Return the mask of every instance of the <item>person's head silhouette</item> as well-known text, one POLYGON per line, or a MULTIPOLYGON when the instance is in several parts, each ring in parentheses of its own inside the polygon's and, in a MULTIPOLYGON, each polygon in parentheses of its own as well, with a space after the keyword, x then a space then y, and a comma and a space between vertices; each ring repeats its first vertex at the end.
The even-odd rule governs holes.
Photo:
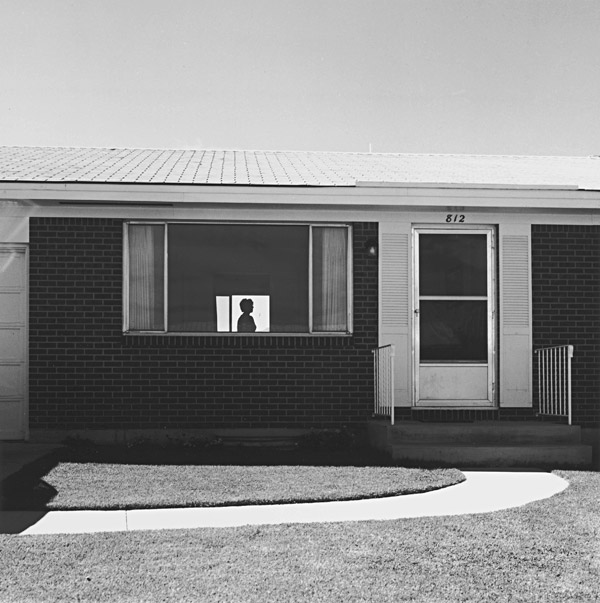
POLYGON ((244 298, 240 303, 240 308, 242 311, 242 315, 238 318, 237 328, 238 332, 256 332, 256 325, 254 320, 251 314, 254 308, 254 304, 253 300, 249 298, 244 298))
POLYGON ((253 312, 254 306, 253 300, 249 298, 244 298, 240 303, 240 308, 244 314, 249 314, 253 312))

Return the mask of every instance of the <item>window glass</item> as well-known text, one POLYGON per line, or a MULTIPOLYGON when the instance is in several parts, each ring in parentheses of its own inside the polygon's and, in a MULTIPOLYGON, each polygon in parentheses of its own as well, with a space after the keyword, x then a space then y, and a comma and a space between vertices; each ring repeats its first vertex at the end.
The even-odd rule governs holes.
POLYGON ((170 224, 169 229, 169 252, 168 257, 169 277, 168 300, 169 331, 182 332, 308 332, 309 228, 302 226, 175 224, 170 224))
POLYGON ((487 326, 487 301, 450 301, 422 300, 420 304, 420 362, 487 362, 488 353, 487 346, 488 339, 487 326))
POLYGON ((420 295, 459 296, 464 295, 483 296, 487 295, 487 240, 485 234, 419 234, 419 285, 420 295))

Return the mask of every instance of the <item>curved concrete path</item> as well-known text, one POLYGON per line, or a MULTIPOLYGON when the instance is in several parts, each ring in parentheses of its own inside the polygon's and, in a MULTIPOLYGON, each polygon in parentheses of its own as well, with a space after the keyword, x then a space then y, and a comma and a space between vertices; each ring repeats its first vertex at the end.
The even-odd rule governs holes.
POLYGON ((80 533, 140 530, 175 529, 292 523, 309 523, 378 520, 480 513, 486 513, 519 506, 553 496, 567 488, 569 482, 553 474, 538 472, 506 472, 464 471, 466 481, 456 485, 425 493, 362 500, 288 504, 254 505, 212 508, 151 509, 123 511, 88 511, 8 512, 3 514, 4 531, 29 535, 37 534, 80 533), (7 525, 16 529, 6 530, 7 525))

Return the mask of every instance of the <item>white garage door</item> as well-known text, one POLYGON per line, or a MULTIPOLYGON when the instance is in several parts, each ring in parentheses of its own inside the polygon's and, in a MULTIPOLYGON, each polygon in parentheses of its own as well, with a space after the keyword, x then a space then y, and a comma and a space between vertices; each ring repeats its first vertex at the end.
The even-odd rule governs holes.
POLYGON ((23 439, 28 438, 27 369, 27 251, 26 246, 8 245, 0 244, 0 440, 23 439))

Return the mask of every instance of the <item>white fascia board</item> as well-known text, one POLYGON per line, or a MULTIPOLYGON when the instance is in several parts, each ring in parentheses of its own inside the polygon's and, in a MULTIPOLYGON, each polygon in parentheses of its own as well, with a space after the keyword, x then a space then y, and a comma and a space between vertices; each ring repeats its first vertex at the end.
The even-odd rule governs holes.
POLYGON ((352 207, 372 210, 378 208, 428 208, 458 206, 466 208, 499 209, 535 209, 600 210, 600 191, 587 191, 558 188, 497 188, 426 186, 378 186, 371 183, 357 187, 327 187, 184 185, 152 184, 76 183, 0 183, 0 203, 15 202, 34 205, 69 203, 100 205, 104 204, 179 205, 229 206, 234 205, 318 207, 352 207))
POLYGON ((475 183, 453 183, 417 182, 413 183, 405 182, 399 183, 380 181, 375 182, 367 181, 356 181, 356 187, 393 188, 410 188, 447 189, 506 190, 581 190, 578 185, 537 185, 503 184, 483 183, 479 184, 475 183))

